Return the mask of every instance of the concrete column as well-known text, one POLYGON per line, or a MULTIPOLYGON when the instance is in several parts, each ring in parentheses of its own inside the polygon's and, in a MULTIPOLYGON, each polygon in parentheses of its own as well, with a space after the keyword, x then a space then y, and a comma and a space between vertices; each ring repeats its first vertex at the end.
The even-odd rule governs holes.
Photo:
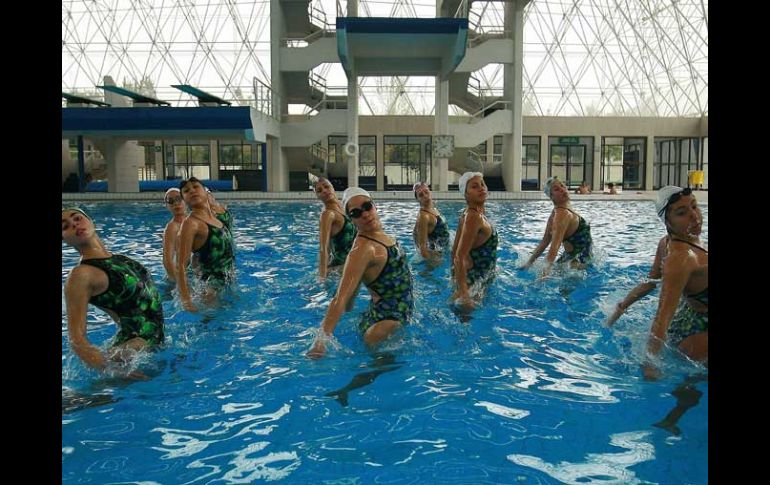
POLYGON ((268 173, 267 175, 268 181, 267 192, 284 192, 289 190, 289 176, 288 163, 285 151, 282 147, 280 142, 280 138, 268 138, 269 148, 268 173))
POLYGON ((385 181, 384 177, 385 173, 384 148, 384 133, 378 132, 376 140, 376 186, 378 191, 385 191, 385 181))
POLYGON ((219 180, 219 175, 218 140, 210 140, 210 180, 219 180))
MULTIPOLYGON (((283 77, 281 73, 280 52, 285 34, 285 15, 282 0, 270 0, 271 13, 270 18, 271 78, 270 84, 271 88, 272 116, 280 121, 284 115, 288 114, 288 104, 281 94, 285 91, 283 77)), ((271 192, 288 191, 288 164, 279 138, 268 138, 267 174, 265 176, 266 183, 265 190, 271 192)))
POLYGON ((653 174, 654 152, 655 148, 654 141, 654 135, 648 135, 646 138, 645 163, 644 180, 644 184, 643 189, 649 191, 653 190, 654 184, 653 174))
POLYGON ((143 161, 143 147, 139 146, 136 140, 125 141, 112 138, 104 138, 106 139, 93 140, 95 145, 104 156, 107 163, 108 177, 108 191, 112 193, 115 192, 129 192, 134 193, 139 192, 138 177, 138 170, 143 161))
POLYGON ((548 134, 544 135, 540 135, 540 150, 539 185, 542 189, 543 188, 548 178, 548 161, 549 153, 548 138, 548 134))
MULTIPOLYGON (((358 93, 357 76, 355 72, 349 73, 348 86, 347 132, 348 139, 348 143, 354 143, 358 146, 359 133, 358 118, 358 93)), ((351 156, 345 153, 347 164, 348 187, 358 186, 359 160, 359 153, 358 150, 351 156)))
POLYGON ((601 138, 602 138, 600 134, 595 134, 593 137, 593 165, 594 169, 591 184, 593 188, 591 190, 598 190, 601 186, 601 163, 602 159, 601 146, 601 138))
POLYGON ((522 105, 523 40, 523 16, 524 2, 518 0, 504 4, 505 17, 504 21, 505 29, 510 32, 514 47, 514 56, 512 64, 506 64, 504 68, 504 97, 511 102, 512 122, 512 133, 510 137, 504 135, 503 142, 503 157, 502 174, 507 191, 521 191, 521 160, 523 128, 522 105))
POLYGON ((358 15, 358 0, 349 0, 347 4, 347 13, 348 17, 357 17, 358 15))
MULTIPOLYGON (((435 81, 436 85, 435 94, 435 110, 434 135, 449 135, 449 130, 448 106, 449 102, 449 84, 448 80, 442 80, 437 75, 435 81)), ((431 182, 432 190, 437 191, 448 191, 448 158, 441 158, 435 159, 432 155, 431 160, 431 182)))
POLYGON ((163 161, 163 140, 155 140, 154 145, 154 155, 156 176, 156 180, 165 180, 165 177, 163 161))

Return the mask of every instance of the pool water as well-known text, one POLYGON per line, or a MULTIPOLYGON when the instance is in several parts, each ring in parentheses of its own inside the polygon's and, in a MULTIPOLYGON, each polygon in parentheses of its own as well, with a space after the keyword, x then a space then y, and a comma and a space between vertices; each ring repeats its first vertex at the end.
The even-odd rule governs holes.
MULTIPOLYGON (((688 392, 698 402, 679 418, 677 433, 654 426, 678 404, 671 392, 685 380, 708 372, 669 349, 662 357, 663 378, 652 383, 642 380, 640 366, 657 302, 657 291, 632 306, 611 330, 601 325, 611 308, 646 275, 664 229, 649 201, 574 202, 572 207, 590 222, 597 263, 586 272, 566 271, 538 283, 539 264, 526 271, 517 269, 541 239, 551 207, 550 202, 488 202, 487 215, 499 232, 498 275, 469 319, 455 313, 450 303, 449 257, 437 268, 428 268, 415 251, 411 233, 418 208, 416 202, 384 201, 377 204, 386 232, 396 237, 408 253, 415 281, 415 316, 408 328, 376 353, 368 352, 356 327, 370 297, 363 288, 352 312, 344 315, 335 332, 339 345, 318 362, 305 357, 339 280, 338 273, 323 284, 316 279, 319 202, 234 202, 228 205, 235 217, 237 287, 214 312, 184 313, 163 279, 161 234, 170 214, 159 203, 86 203, 81 205, 93 218, 100 236, 111 251, 131 256, 147 266, 164 293, 166 348, 141 359, 140 368, 153 377, 149 381, 127 382, 88 370, 69 348, 64 299, 62 295, 62 482, 95 483, 244 483, 279 480, 289 483, 367 484, 451 483, 488 484, 602 483, 707 483, 708 431, 708 382, 695 380, 688 392)), ((90 306, 88 339, 102 346, 115 334, 115 326, 106 315, 90 306)), ((462 203, 437 201, 453 232, 462 203)), ((76 252, 63 244, 62 283, 77 260, 76 252)), ((703 204, 704 242, 708 242, 708 207, 703 204)))

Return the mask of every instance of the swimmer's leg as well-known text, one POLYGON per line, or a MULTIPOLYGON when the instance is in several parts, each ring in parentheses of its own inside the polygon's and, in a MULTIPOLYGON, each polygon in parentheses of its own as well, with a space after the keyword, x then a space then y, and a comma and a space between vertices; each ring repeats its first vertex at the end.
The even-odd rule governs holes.
POLYGON ((401 327, 401 325, 398 321, 392 320, 382 320, 370 326, 364 333, 364 342, 369 346, 373 346, 385 340, 401 327))

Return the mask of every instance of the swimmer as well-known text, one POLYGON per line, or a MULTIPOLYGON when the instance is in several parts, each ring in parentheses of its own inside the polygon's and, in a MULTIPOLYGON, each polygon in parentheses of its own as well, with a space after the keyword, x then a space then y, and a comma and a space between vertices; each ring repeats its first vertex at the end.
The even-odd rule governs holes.
POLYGON ((316 198, 324 204, 324 209, 321 214, 319 225, 319 252, 318 269, 320 278, 326 278, 329 268, 343 266, 357 233, 354 225, 343 211, 332 184, 326 178, 319 178, 314 185, 316 198))
POLYGON ((372 347, 387 339, 408 322, 413 310, 413 280, 406 254, 395 239, 384 232, 379 217, 377 208, 366 190, 356 187, 350 187, 343 193, 343 208, 356 226, 357 234, 344 266, 340 283, 321 324, 320 331, 307 355, 312 358, 320 358, 326 353, 326 344, 344 312, 352 308, 354 298, 362 282, 368 289, 372 297, 370 305, 359 324, 365 344, 372 347))
MULTIPOLYGON (((102 371, 107 369, 111 362, 124 363, 132 358, 139 350, 156 348, 164 342, 164 321, 161 297, 148 270, 138 262, 125 256, 109 252, 97 235, 93 221, 83 210, 76 208, 62 209, 62 240, 77 250, 81 258, 79 264, 70 271, 65 284, 65 296, 67 311, 67 322, 70 345, 79 358, 89 367, 102 371), (104 353, 87 339, 87 309, 89 303, 105 311, 117 323, 118 331, 110 344, 110 348, 104 353)), ((146 378, 142 372, 133 371, 126 375, 131 378, 146 378)))

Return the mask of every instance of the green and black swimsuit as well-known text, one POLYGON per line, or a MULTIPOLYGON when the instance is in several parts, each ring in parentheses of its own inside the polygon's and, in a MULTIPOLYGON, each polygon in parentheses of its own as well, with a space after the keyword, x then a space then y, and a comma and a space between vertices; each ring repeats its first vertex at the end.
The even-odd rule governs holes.
MULTIPOLYGON (((697 312, 688 304, 687 300, 692 299, 699 302, 708 309, 708 286, 698 293, 690 295, 683 295, 670 324, 667 330, 667 337, 673 344, 678 346, 685 338, 697 333, 708 331, 708 311, 702 312, 697 312)), ((671 240, 683 242, 707 254, 709 252, 702 247, 685 240, 674 238, 669 239, 671 240)))
MULTIPOLYGON (((470 250, 469 256, 474 266, 467 271, 466 282, 469 287, 478 281, 489 279, 494 273, 496 266, 496 260, 498 241, 498 235, 495 228, 489 223, 492 231, 489 237, 483 244, 476 248, 470 250)), ((489 222, 483 214, 480 214, 485 221, 489 222)))
POLYGON ((141 337, 153 346, 162 344, 164 339, 163 325, 164 319, 160 295, 153 282, 151 275, 144 266, 132 259, 122 255, 113 254, 110 258, 83 259, 80 263, 103 270, 108 278, 108 287, 103 293, 91 297, 89 302, 101 309, 117 314, 119 330, 113 340, 113 345, 118 345, 137 337, 141 337))
MULTIPOLYGON (((434 229, 427 237, 427 245, 429 250, 434 251, 441 251, 449 246, 449 232, 447 223, 443 216, 437 211, 436 215, 432 212, 421 208, 420 210, 428 213, 436 217, 436 223, 434 229)), ((416 245, 419 247, 417 239, 417 227, 416 224, 412 234, 416 245)))
POLYGON ((372 291, 381 297, 375 304, 373 299, 368 309, 362 316, 359 327, 363 333, 374 324, 383 320, 394 320, 403 325, 407 324, 414 308, 413 291, 413 278, 407 262, 407 258, 405 253, 398 242, 389 247, 375 239, 361 235, 360 236, 378 243, 385 247, 387 251, 387 262, 375 280, 366 286, 372 291))
POLYGON ((197 218, 207 224, 209 232, 206 242, 197 250, 192 251, 198 256, 199 265, 198 269, 201 279, 210 283, 217 285, 224 285, 231 279, 235 266, 235 258, 234 243, 232 234, 226 225, 221 228, 212 225, 199 218, 197 218))
POLYGON ((330 239, 330 259, 329 266, 336 266, 344 264, 347 256, 351 249, 355 238, 357 234, 357 230, 348 217, 340 212, 335 210, 343 216, 344 222, 343 226, 337 234, 333 235, 330 239))
POLYGON ((233 217, 231 212, 225 208, 225 212, 221 213, 214 213, 216 219, 222 222, 227 228, 231 233, 232 231, 233 217))
POLYGON ((573 248, 570 252, 564 251, 557 261, 559 263, 571 261, 575 261, 582 264, 587 264, 592 258, 592 239, 590 230, 590 226, 584 218, 570 209, 565 207, 565 209, 578 216, 579 220, 579 226, 571 236, 565 237, 563 241, 571 244, 573 248))

